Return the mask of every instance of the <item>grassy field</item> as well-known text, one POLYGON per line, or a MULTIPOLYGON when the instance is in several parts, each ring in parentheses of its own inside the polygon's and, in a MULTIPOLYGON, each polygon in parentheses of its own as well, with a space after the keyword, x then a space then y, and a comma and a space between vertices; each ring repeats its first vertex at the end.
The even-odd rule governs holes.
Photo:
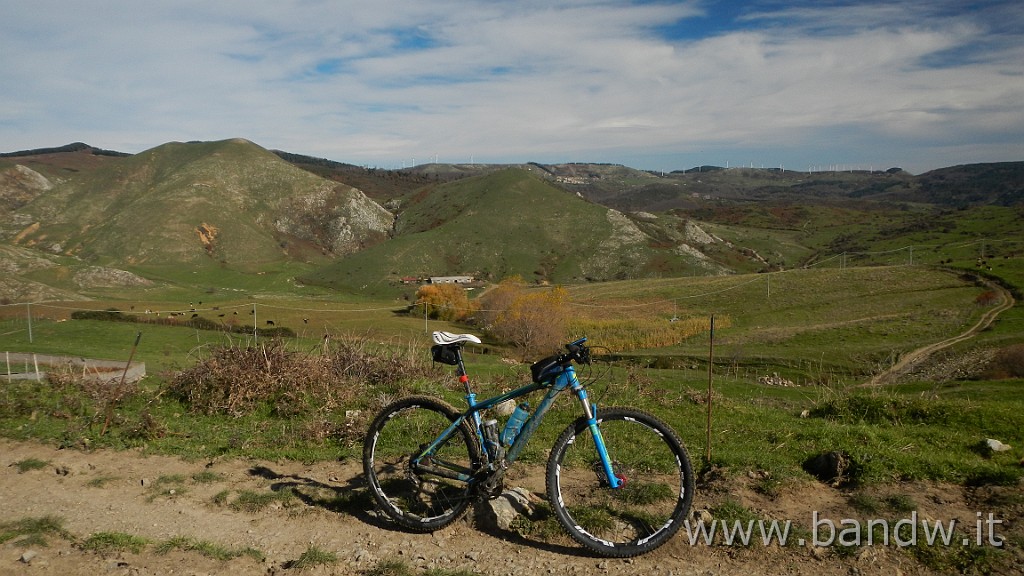
MULTIPOLYGON (((761 498, 782 499, 816 481, 811 464, 822 455, 839 455, 846 466, 841 477, 827 480, 849 494, 851 505, 864 507, 900 497, 909 511, 915 507, 912 481, 990 491, 1018 510, 1024 440, 1024 379, 912 381, 886 387, 863 388, 856 386, 913 348, 961 333, 987 309, 977 301, 988 287, 962 274, 918 265, 869 268, 826 268, 738 276, 617 282, 568 287, 574 313, 611 332, 588 334, 594 347, 629 326, 716 318, 715 336, 705 330, 662 348, 602 350, 581 374, 597 407, 636 406, 661 417, 680 434, 700 475, 718 486, 750 486, 761 498), (985 443, 990 437, 1013 447, 1005 452, 991 452, 985 443), (770 374, 790 381, 790 386, 766 385, 760 379, 770 374), (714 363, 707 361, 713 343, 714 363)), ((252 277, 245 294, 232 293, 213 274, 193 285, 155 289, 144 297, 0 306, 0 349, 127 360, 140 336, 134 359, 146 363, 148 375, 139 384, 98 386, 63 375, 49 381, 4 381, 5 364, 0 357, 0 435, 78 449, 132 449, 202 461, 219 458, 250 458, 307 462, 359 461, 366 425, 380 407, 405 394, 429 394, 462 407, 464 394, 449 366, 429 362, 430 330, 479 332, 478 328, 407 316, 403 299, 379 300, 341 296, 318 289, 289 293, 281 275, 252 277), (68 319, 73 311, 117 309, 143 318, 174 311, 247 328, 244 334, 147 323, 68 319), (213 387, 251 393, 255 402, 227 411, 182 390, 203 373, 213 387), (255 336, 248 327, 266 329, 268 320, 297 334, 281 341, 255 336), (233 366, 234 378, 218 379, 218 370, 233 366)), ((529 364, 510 360, 516 352, 488 342, 466 352, 473 387, 482 399, 529 382, 529 364)), ((510 480, 526 466, 541 467, 559 432, 580 414, 576 403, 562 397, 519 458, 510 480)), ((920 561, 938 571, 995 570, 1018 556, 985 554, 964 560, 957 549, 914 548, 912 554, 931 554, 920 561)), ((1021 307, 1006 312, 993 328, 954 348, 958 354, 1022 343, 1021 307)), ((715 517, 758 518, 758 512, 727 501, 711 509, 715 517)), ((547 520, 520 529, 550 530, 547 520)), ((1018 549, 1024 543, 1012 532, 1009 545, 1018 549)), ((1014 523, 1017 516, 1008 511, 999 515, 1014 523)))
MULTIPOLYGON (((774 483, 804 476, 801 465, 811 454, 841 450, 860 462, 857 481, 868 483, 927 478, 961 483, 1014 482, 1021 475, 1020 450, 985 457, 976 450, 979 442, 991 436, 1016 447, 1024 444, 1024 394, 1020 380, 927 382, 865 391, 852 388, 908 350, 964 331, 985 309, 975 301, 986 288, 958 274, 923 266, 797 270, 776 274, 619 282, 567 287, 578 313, 595 319, 655 322, 716 316, 714 340, 712 462, 734 470, 764 470, 774 483), (757 379, 774 373, 793 382, 793 387, 763 386, 757 379)), ((146 363, 148 373, 135 394, 115 404, 80 390, 26 382, 6 382, 0 400, 0 434, 18 438, 37 438, 78 446, 145 446, 148 450, 206 457, 215 454, 305 459, 358 458, 358 426, 387 399, 410 392, 439 394, 458 406, 462 395, 444 366, 428 367, 430 330, 473 331, 477 329, 404 315, 402 301, 344 298, 313 291, 306 298, 266 289, 277 281, 266 278, 247 295, 229 294, 219 288, 185 301, 186 290, 155 293, 158 298, 89 301, 88 309, 117 309, 143 318, 178 310, 222 323, 264 328, 269 320, 296 333, 285 345, 294 355, 317 357, 339 342, 356 342, 368 348, 398 350, 427 366, 430 376, 397 383, 348 382, 358 393, 330 409, 280 414, 271 402, 237 418, 204 413, 167 393, 168 384, 181 372, 208 359, 217 347, 243 348, 269 343, 258 336, 144 323, 66 319, 85 302, 3 306, 0 310, 0 348, 9 351, 61 354, 127 361, 137 336, 142 334, 134 359, 146 363), (101 424, 111 405, 116 416, 109 429, 101 424)), ((636 405, 661 415, 680 432, 698 461, 704 456, 710 334, 704 332, 662 349, 612 350, 593 370, 602 377, 591 388, 599 404, 636 405)), ((511 353, 492 343, 468 353, 469 367, 481 394, 496 393, 528 381, 528 365, 503 362, 511 353)), ((564 400, 523 457, 539 462, 560 428, 576 415, 576 406, 564 400)), ((961 348, 1020 343, 1020 313, 1015 308, 997 326, 961 348)), ((601 346, 599 335, 591 335, 594 346, 601 346)))

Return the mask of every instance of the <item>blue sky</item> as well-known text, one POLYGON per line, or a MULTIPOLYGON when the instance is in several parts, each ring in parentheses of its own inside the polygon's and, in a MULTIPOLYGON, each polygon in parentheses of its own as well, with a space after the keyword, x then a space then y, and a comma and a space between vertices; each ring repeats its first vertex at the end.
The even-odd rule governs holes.
POLYGON ((171 141, 247 138, 265 147, 363 165, 392 168, 430 162, 608 162, 655 170, 676 170, 703 164, 784 167, 788 169, 902 167, 915 173, 963 163, 1024 160, 1024 2, 1011 1, 913 0, 867 2, 755 0, 751 2, 548 0, 456 0, 359 2, 343 0, 170 0, 166 2, 95 0, 88 2, 0 0, 0 152, 84 142, 103 148, 135 153, 171 141))

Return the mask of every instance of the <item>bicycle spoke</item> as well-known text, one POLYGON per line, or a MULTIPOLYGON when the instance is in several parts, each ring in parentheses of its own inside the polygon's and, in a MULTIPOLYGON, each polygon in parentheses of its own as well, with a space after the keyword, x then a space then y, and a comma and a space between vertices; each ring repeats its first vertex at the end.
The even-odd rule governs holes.
POLYGON ((364 469, 375 499, 387 515, 407 528, 424 531, 437 529, 455 520, 464 513, 471 499, 470 487, 467 482, 448 477, 470 476, 479 460, 479 451, 468 426, 461 426, 431 453, 423 458, 421 467, 414 465, 412 461, 448 428, 457 415, 455 409, 435 399, 419 397, 411 397, 396 402, 384 409, 371 425, 364 448, 364 469))
POLYGON ((685 450, 668 428, 652 417, 641 412, 625 409, 608 409, 602 416, 600 427, 616 475, 624 485, 611 489, 585 421, 579 421, 564 432, 557 442, 548 465, 548 493, 557 516, 573 538, 593 550, 604 555, 623 557, 644 553, 660 545, 674 534, 689 507, 693 488, 692 471, 685 450))

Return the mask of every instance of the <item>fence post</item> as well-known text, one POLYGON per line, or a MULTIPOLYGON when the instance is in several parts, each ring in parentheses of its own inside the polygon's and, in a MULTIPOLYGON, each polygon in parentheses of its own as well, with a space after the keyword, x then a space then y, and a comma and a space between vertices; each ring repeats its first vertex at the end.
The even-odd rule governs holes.
POLYGON ((706 435, 706 441, 705 460, 706 464, 710 466, 711 460, 711 434, 712 412, 712 385, 713 363, 714 337, 714 315, 712 315, 710 321, 709 355, 708 372, 707 412, 706 435))

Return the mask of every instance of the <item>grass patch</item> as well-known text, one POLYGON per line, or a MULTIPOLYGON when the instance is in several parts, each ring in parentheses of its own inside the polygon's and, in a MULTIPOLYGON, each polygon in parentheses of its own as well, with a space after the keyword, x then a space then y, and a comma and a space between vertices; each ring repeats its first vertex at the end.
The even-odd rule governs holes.
POLYGON ((234 500, 230 500, 229 495, 216 494, 214 500, 226 503, 231 510, 252 513, 257 513, 274 505, 278 505, 286 508, 295 504, 297 500, 294 492, 289 486, 278 491, 261 493, 246 490, 238 493, 234 500))
POLYGON ((57 516, 48 515, 41 517, 30 517, 8 522, 0 523, 0 544, 10 541, 18 540, 27 544, 42 546, 47 546, 46 536, 54 536, 65 538, 71 538, 63 526, 65 520, 57 516))
POLYGON ((908 513, 918 509, 918 505, 910 496, 899 494, 895 494, 885 498, 885 502, 892 511, 898 513, 908 513))
POLYGON ((556 542, 568 538, 563 528, 556 518, 550 505, 546 502, 537 502, 532 515, 528 517, 524 515, 518 515, 511 521, 510 530, 526 538, 546 542, 556 542))
POLYGON ((753 521, 757 521, 761 519, 756 513, 732 499, 726 499, 710 509, 712 516, 717 520, 731 525, 736 522, 744 524, 753 521))
POLYGON ((937 573, 958 574, 993 574, 998 572, 996 567, 1001 551, 989 546, 978 546, 970 536, 957 532, 952 539, 956 544, 949 546, 934 545, 930 546, 919 544, 907 548, 908 553, 916 559, 923 565, 937 573), (957 545, 965 539, 971 543, 963 546, 957 545))
POLYGON ((88 481, 86 484, 88 487, 97 488, 101 488, 105 487, 108 483, 118 479, 117 477, 113 476, 99 476, 88 481))
POLYGON ((103 554, 114 552, 123 552, 127 551, 138 554, 150 544, 149 540, 141 537, 120 532, 98 532, 85 539, 81 544, 82 549, 103 554))
POLYGON ((624 489, 615 492, 615 497, 627 503, 639 505, 648 505, 657 502, 671 500, 677 496, 672 489, 666 484, 654 482, 644 482, 640 480, 627 483, 624 489))
POLYGON ((163 475, 157 478, 157 479, 148 490, 149 494, 147 497, 147 501, 151 502, 160 497, 173 498, 180 496, 187 492, 184 475, 177 474, 173 475, 163 475))
POLYGON ((310 545, 300 556, 300 557, 289 565, 289 568, 301 570, 318 566, 332 565, 338 563, 338 558, 337 554, 322 549, 314 545, 310 545))
POLYGON ((205 557, 224 561, 239 557, 246 556, 262 562, 265 557, 259 550, 249 547, 241 549, 232 549, 203 540, 197 540, 182 536, 178 536, 159 543, 155 548, 155 552, 159 554, 166 554, 173 550, 196 552, 205 557))
POLYGON ((857 511, 863 514, 869 515, 876 514, 882 510, 883 504, 878 498, 864 491, 856 491, 848 497, 847 502, 857 511))
POLYGON ((376 566, 371 569, 364 572, 365 576, 413 576, 413 571, 408 564, 403 561, 394 559, 381 560, 376 566))
POLYGON ((18 473, 25 473, 30 471, 42 469, 50 465, 50 462, 34 458, 29 458, 19 461, 18 461, 13 464, 18 471, 18 473))

